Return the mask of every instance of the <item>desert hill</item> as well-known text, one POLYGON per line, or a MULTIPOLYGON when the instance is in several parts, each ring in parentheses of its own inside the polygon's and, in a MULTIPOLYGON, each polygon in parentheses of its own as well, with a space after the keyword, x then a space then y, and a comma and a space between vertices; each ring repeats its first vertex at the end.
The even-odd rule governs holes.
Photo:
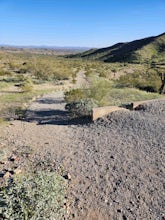
POLYGON ((76 55, 70 55, 69 57, 79 58, 83 58, 95 60, 98 60, 106 62, 126 62, 135 63, 146 62, 150 60, 158 62, 161 62, 165 60, 165 33, 162 34, 157 36, 148 37, 143 39, 135 40, 130 42, 122 43, 118 43, 112 46, 104 48, 96 49, 91 49, 82 53, 80 53, 76 55))

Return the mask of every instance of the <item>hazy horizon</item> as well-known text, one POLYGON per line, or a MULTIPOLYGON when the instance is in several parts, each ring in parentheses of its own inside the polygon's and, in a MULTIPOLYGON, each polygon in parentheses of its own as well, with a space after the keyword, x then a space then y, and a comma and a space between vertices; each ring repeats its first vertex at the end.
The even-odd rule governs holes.
POLYGON ((147 37, 159 35, 164 32, 165 14, 165 0, 151 0, 147 2, 143 0, 139 0, 138 2, 127 0, 106 1, 104 0, 100 1, 88 0, 79 1, 73 0, 68 1, 64 0, 57 1, 55 0, 0 0, 0 45, 39 47, 81 47, 92 48, 107 47, 119 42, 127 42, 147 37))

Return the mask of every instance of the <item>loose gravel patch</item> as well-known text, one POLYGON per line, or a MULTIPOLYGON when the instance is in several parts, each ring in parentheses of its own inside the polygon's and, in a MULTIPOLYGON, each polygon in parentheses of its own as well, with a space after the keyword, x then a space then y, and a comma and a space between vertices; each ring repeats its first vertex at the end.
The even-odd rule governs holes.
POLYGON ((107 116, 94 122, 89 123, 76 120, 72 120, 68 114, 64 109, 64 104, 62 94, 45 96, 33 103, 29 110, 26 121, 14 121, 12 125, 7 128, 6 133, 6 142, 12 148, 15 146, 31 146, 41 158, 48 152, 53 158, 55 162, 62 166, 69 177, 68 181, 69 185, 67 200, 68 214, 66 219, 74 219, 78 220, 85 219, 116 220, 121 219, 125 220, 146 219, 165 219, 165 177, 165 100, 154 101, 144 105, 136 109, 138 111, 124 111, 114 112, 107 116))

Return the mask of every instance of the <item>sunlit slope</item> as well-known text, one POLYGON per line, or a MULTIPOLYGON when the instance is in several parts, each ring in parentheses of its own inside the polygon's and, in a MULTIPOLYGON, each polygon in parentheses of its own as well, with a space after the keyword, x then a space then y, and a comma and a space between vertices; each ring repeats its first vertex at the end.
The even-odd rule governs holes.
POLYGON ((150 37, 125 43, 119 43, 109 47, 97 49, 92 49, 76 55, 72 55, 69 57, 79 58, 83 58, 95 60, 98 60, 106 62, 128 62, 135 63, 146 62, 150 60, 155 60, 153 61, 159 62, 163 60, 165 60, 165 33, 162 34, 154 37, 150 37))

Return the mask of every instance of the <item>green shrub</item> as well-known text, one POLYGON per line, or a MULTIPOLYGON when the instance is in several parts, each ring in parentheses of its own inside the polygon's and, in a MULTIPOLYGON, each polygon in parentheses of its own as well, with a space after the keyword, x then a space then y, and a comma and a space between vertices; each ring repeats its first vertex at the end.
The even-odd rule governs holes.
POLYGON ((32 92, 33 90, 33 83, 31 79, 29 78, 28 78, 24 80, 25 81, 21 83, 20 87, 22 92, 32 92))
POLYGON ((109 93, 112 86, 111 82, 110 81, 105 79, 106 78, 96 78, 92 80, 90 87, 87 91, 87 97, 91 98, 97 101, 98 105, 101 106, 105 106, 107 103, 107 98, 109 93))
POLYGON ((10 181, 7 186, 3 187, 0 192, 1 198, 0 204, 1 208, 1 215, 4 219, 15 220, 17 219, 22 220, 35 220, 44 219, 42 220, 53 219, 51 220, 60 219, 64 214, 64 198, 65 194, 64 179, 56 174, 52 172, 39 172, 32 175, 20 175, 15 177, 13 182, 10 181))
POLYGON ((162 96, 157 93, 152 93, 148 92, 133 88, 112 88, 109 94, 109 101, 108 105, 115 105, 119 106, 120 105, 137 101, 148 100, 152 99, 161 98, 162 96))
POLYGON ((0 69, 0 76, 11 76, 13 74, 11 72, 6 70, 0 69))
POLYGON ((85 98, 87 99, 81 99, 78 101, 74 101, 69 103, 65 105, 66 110, 68 110, 73 114, 79 117, 86 116, 91 116, 92 114, 92 110, 93 108, 98 106, 96 101, 95 100, 90 98, 85 98))
POLYGON ((81 99, 85 98, 85 94, 83 90, 81 89, 73 89, 69 91, 66 91, 64 94, 65 103, 66 102, 67 103, 81 100, 81 99))
POLYGON ((75 115, 82 116, 90 116, 92 111, 92 108, 99 106, 103 106, 107 105, 108 96, 110 91, 111 85, 110 81, 107 80, 103 78, 99 78, 97 77, 91 81, 91 86, 90 84, 89 88, 79 89, 73 89, 69 91, 65 92, 64 97, 67 104, 66 105, 66 109, 68 110, 75 115))
POLYGON ((22 67, 16 72, 23 74, 27 73, 28 69, 26 67, 22 67))
POLYGON ((144 73, 136 73, 129 74, 121 76, 116 82, 116 87, 121 88, 127 87, 132 88, 136 88, 150 92, 158 92, 161 84, 160 78, 156 72, 144 73))

